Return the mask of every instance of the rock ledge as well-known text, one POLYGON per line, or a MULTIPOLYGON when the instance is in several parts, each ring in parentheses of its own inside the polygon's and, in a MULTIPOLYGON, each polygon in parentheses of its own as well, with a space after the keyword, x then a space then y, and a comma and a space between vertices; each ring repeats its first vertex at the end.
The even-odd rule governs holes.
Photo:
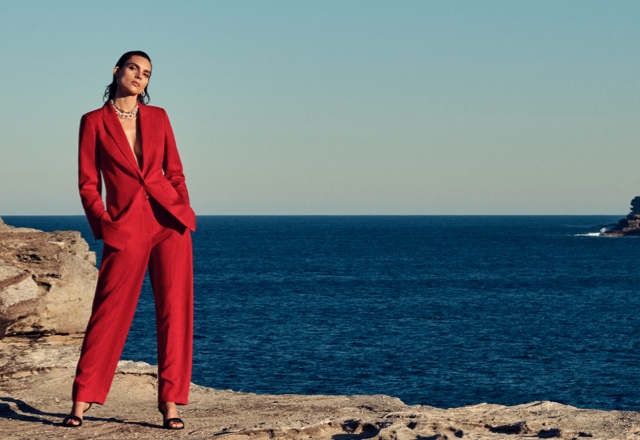
POLYGON ((84 331, 88 321, 97 275, 95 252, 90 251, 87 243, 77 231, 64 231, 44 232, 26 228, 16 228, 6 225, 0 218, 0 337, 13 335, 32 334, 76 333, 84 331))

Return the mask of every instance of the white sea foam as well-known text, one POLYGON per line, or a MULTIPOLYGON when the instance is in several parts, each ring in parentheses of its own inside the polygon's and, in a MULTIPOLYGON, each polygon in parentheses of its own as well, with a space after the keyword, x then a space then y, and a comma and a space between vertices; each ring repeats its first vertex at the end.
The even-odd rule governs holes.
POLYGON ((595 232, 580 234, 575 234, 575 236, 596 237, 600 237, 604 236, 601 234, 605 231, 603 230, 600 231, 602 232, 595 232))
POLYGON ((580 234, 575 234, 575 236, 599 237, 605 237, 604 233, 611 231, 614 227, 616 225, 610 225, 603 227, 598 231, 600 232, 592 232, 580 234))

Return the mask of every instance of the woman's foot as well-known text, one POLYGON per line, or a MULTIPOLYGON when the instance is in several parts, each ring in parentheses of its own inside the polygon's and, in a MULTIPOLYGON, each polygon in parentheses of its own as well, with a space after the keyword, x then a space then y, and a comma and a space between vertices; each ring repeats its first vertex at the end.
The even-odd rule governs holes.
POLYGON ((67 427, 78 427, 82 426, 83 420, 83 414, 90 409, 92 405, 91 403, 78 401, 79 402, 74 402, 71 413, 68 417, 63 420, 62 426, 67 427))
POLYGON ((183 421, 178 417, 177 405, 173 402, 162 402, 158 404, 158 409, 163 416, 163 428, 173 430, 177 430, 184 429, 185 425, 183 421))

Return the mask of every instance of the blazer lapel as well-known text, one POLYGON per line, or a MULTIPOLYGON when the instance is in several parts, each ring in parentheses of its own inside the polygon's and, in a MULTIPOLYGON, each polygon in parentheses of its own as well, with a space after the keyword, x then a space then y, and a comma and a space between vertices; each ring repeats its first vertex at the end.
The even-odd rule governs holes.
MULTIPOLYGON (((123 129, 114 110, 108 101, 103 108, 103 118, 106 129, 123 155, 138 175, 142 176, 141 171, 136 161, 123 129)), ((143 165, 145 160, 144 156, 145 152, 143 143, 143 165)), ((144 135, 143 137, 143 141, 144 143, 144 135)))

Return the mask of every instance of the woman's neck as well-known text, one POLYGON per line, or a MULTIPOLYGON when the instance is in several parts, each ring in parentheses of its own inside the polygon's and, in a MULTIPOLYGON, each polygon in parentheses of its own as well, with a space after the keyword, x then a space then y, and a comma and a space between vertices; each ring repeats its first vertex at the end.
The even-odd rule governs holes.
POLYGON ((133 95, 127 96, 117 96, 113 99, 115 106, 119 109, 123 111, 129 112, 135 108, 137 101, 137 96, 133 95))

